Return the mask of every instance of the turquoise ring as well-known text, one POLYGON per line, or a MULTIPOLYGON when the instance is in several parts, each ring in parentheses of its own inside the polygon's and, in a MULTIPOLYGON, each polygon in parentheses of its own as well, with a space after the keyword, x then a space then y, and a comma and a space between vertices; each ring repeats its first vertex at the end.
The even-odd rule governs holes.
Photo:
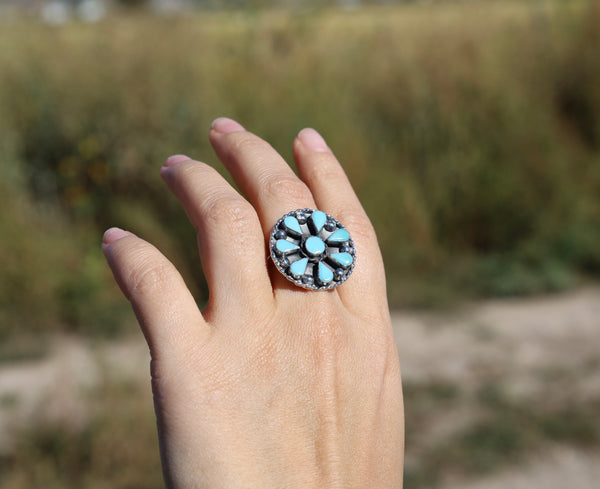
POLYGON ((343 283, 352 273, 356 260, 356 253, 353 241, 344 226, 336 219, 320 210, 306 209, 298 209, 281 217, 274 226, 270 238, 271 258, 279 271, 289 280, 300 287, 311 290, 329 290, 343 283))

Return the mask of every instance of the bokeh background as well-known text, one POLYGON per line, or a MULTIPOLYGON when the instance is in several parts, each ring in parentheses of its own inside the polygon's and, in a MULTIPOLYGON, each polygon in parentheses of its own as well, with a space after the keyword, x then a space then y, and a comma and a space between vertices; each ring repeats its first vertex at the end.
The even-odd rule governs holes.
POLYGON ((600 276, 600 4, 596 1, 551 1, 311 2, 307 1, 149 2, 142 0, 70 3, 4 0, 0 2, 0 463, 0 488, 162 488, 144 345, 130 311, 108 272, 99 245, 103 230, 115 224, 154 242, 181 270, 201 306, 207 296, 190 224, 158 175, 166 155, 184 153, 222 168, 207 141, 208 124, 219 115, 231 116, 266 139, 290 161, 292 139, 305 125, 319 129, 341 160, 377 230, 387 268, 388 290, 404 364, 408 430, 406 488, 493 487, 500 479, 505 487, 552 487, 522 474, 573 471, 581 480, 556 486, 594 488, 600 474, 582 480, 600 460, 600 294, 596 285, 600 276))

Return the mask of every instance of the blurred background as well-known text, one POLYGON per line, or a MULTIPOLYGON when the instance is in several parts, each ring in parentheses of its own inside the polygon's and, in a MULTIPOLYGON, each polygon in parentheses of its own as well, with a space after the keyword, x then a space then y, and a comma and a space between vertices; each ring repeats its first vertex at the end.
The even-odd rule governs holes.
POLYGON ((182 152, 222 169, 207 141, 208 124, 219 115, 231 116, 267 140, 291 162, 291 142, 301 127, 313 126, 323 134, 343 164, 375 226, 386 263, 389 295, 404 373, 407 423, 406 488, 596 488, 600 475, 600 92, 600 3, 596 1, 451 1, 153 0, 0 0, 0 415, 0 488, 163 488, 153 417, 146 349, 130 309, 113 282, 99 248, 103 230, 116 224, 153 242, 179 267, 201 306, 207 297, 190 224, 158 175, 167 155, 182 152))

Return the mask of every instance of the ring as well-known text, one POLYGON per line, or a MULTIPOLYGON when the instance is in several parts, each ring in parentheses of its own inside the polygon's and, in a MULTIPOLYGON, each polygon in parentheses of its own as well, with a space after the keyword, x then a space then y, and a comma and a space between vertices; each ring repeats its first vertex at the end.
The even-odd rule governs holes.
POLYGON ((340 222, 331 216, 319 210, 305 209, 298 209, 282 216, 273 227, 270 238, 271 258, 278 269, 286 278, 302 288, 313 290, 329 290, 343 283, 353 271, 356 259, 356 253, 353 242, 348 232, 340 222))

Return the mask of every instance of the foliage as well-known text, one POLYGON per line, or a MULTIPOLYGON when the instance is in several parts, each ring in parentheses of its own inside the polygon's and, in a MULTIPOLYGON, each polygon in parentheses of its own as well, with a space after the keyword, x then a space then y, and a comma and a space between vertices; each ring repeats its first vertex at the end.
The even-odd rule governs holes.
POLYGON ((291 140, 307 124, 321 131, 339 156, 376 227, 387 266, 391 304, 435 304, 459 296, 525 294, 556 290, 575 285, 580 277, 600 275, 600 63, 600 10, 596 2, 484 3, 417 5, 347 11, 197 13, 183 17, 155 18, 139 13, 114 17, 91 27, 74 23, 58 29, 29 22, 6 24, 0 31, 0 159, 3 175, 0 250, 7 259, 0 281, 0 333, 7 335, 19 330, 44 331, 63 328, 88 333, 118 332, 125 317, 123 303, 103 264, 98 244, 102 230, 116 224, 152 241, 180 267, 201 304, 208 296, 196 255, 194 233, 182 211, 160 181, 157 171, 167 155, 181 152, 219 166, 205 137, 210 121, 221 114, 235 117, 291 159, 291 140))

